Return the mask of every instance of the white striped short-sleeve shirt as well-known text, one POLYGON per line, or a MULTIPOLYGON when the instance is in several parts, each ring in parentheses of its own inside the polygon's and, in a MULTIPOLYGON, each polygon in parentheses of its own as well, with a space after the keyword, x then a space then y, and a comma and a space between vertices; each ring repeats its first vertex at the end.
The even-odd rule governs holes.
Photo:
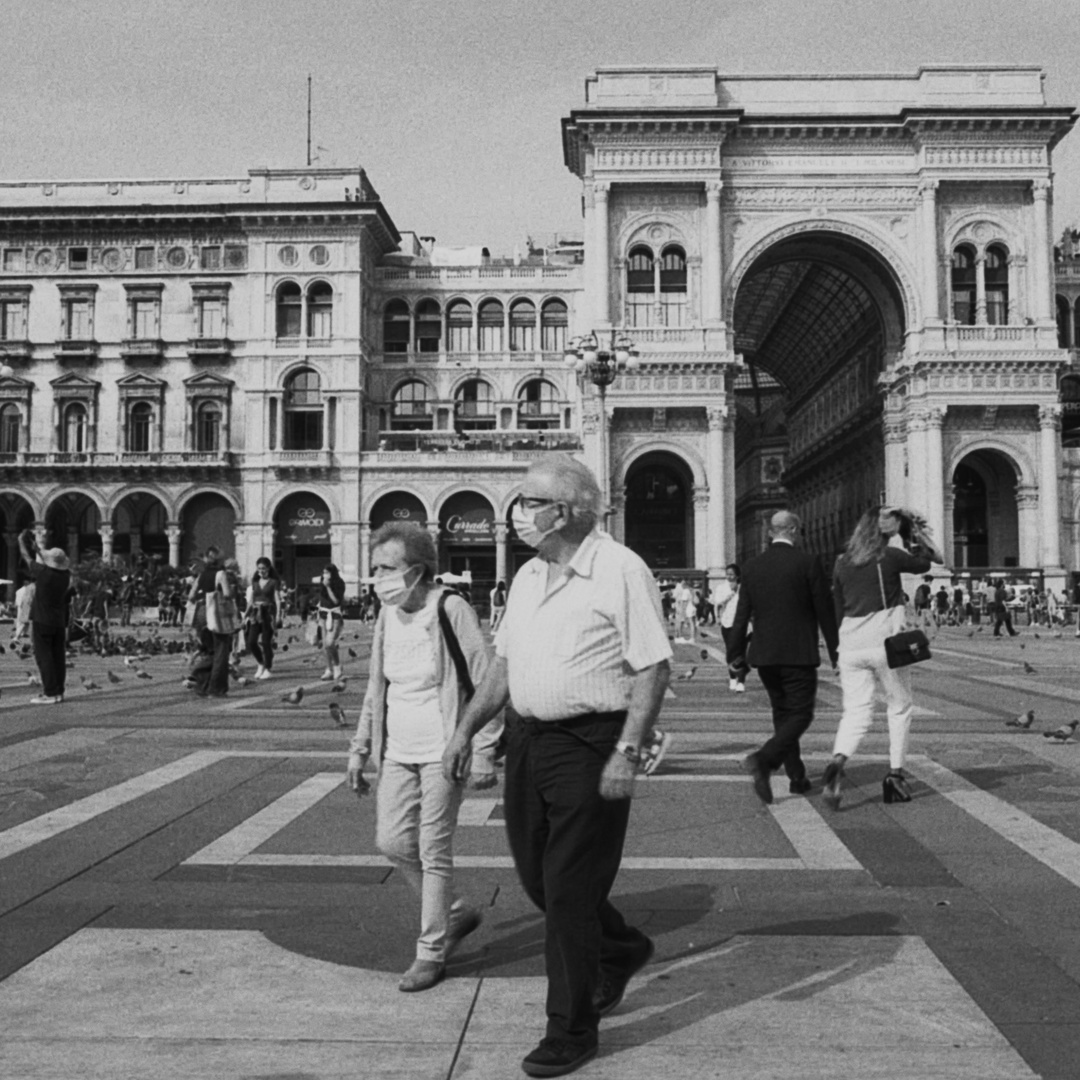
POLYGON ((520 715, 550 722, 592 712, 609 712, 627 709, 634 673, 672 658, 657 585, 641 558, 606 534, 595 531, 584 540, 563 574, 548 588, 548 563, 536 557, 516 574, 495 639, 496 654, 507 660, 511 703, 520 715))

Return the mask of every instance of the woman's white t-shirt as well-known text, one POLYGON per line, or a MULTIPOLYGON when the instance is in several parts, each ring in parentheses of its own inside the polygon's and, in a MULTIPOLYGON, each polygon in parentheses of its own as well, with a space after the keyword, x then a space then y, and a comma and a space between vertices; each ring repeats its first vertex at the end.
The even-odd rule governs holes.
POLYGON ((384 605, 383 671, 388 681, 386 758, 403 764, 427 764, 441 761, 446 743, 440 704, 439 668, 431 628, 437 616, 438 592, 433 590, 426 605, 417 612, 405 613, 396 605, 384 605))

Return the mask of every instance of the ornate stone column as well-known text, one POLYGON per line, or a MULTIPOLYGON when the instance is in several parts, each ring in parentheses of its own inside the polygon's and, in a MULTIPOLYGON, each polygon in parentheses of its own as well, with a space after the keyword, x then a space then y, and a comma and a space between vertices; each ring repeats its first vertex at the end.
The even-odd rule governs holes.
POLYGON ((936 200, 937 180, 923 180, 919 186, 921 201, 922 262, 923 277, 924 322, 939 322, 941 318, 939 292, 938 265, 939 261, 937 227, 936 200))
POLYGON ((975 321, 977 325, 987 325, 987 299, 985 277, 986 260, 984 254, 976 257, 976 288, 975 321))
POLYGON ((715 497, 708 487, 695 487, 693 494, 694 522, 694 551, 693 566, 697 569, 705 569, 709 567, 708 557, 709 535, 709 507, 715 497))
POLYGON ((925 509, 927 475, 927 443, 926 436, 928 421, 926 410, 915 410, 907 416, 907 475, 904 487, 905 495, 903 502, 916 510, 925 509))
POLYGON ((611 325, 610 300, 610 273, 609 200, 610 184, 596 181, 593 185, 594 203, 594 217, 595 255, 597 262, 595 282, 597 291, 595 302, 595 317, 598 330, 611 325))
POLYGON ((1057 404, 1050 404, 1039 407, 1040 433, 1040 475, 1039 479, 1040 527, 1042 535, 1042 552, 1041 565, 1044 569, 1061 567, 1059 488, 1059 462, 1061 406, 1057 404))
POLYGON ((939 545, 944 545, 946 538, 946 529, 944 503, 944 489, 945 485, 943 453, 943 432, 946 410, 941 407, 933 407, 927 410, 926 445, 926 477, 927 517, 935 538, 939 545))
POLYGON ((180 525, 176 523, 168 523, 165 530, 168 541, 168 562, 171 567, 178 567, 180 564, 180 544, 182 536, 182 530, 180 525))
POLYGON ((1018 516, 1019 546, 1019 562, 1022 567, 1037 567, 1040 562, 1039 512, 1039 493, 1037 485, 1031 484, 1017 485, 1016 501, 1018 516))
POLYGON ((891 504, 904 504, 907 500, 905 468, 907 455, 907 424, 903 416, 895 416, 885 420, 884 431, 885 478, 886 501, 891 504))
POLYGON ((1032 181, 1033 213, 1032 238, 1032 272, 1030 276, 1034 294, 1031 307, 1035 322, 1052 321, 1054 317, 1051 292, 1050 263, 1052 256, 1050 233, 1048 197, 1050 188, 1050 180, 1041 179, 1032 181))
POLYGON ((112 561, 113 553, 114 525, 102 523, 99 527, 98 531, 102 539, 102 559, 103 563, 108 564, 112 561))
POLYGON ((372 529, 369 521, 361 521, 359 525, 359 575, 361 579, 371 577, 370 541, 372 529))
POLYGON ((495 522, 494 526, 496 563, 495 568, 495 575, 496 581, 508 581, 507 573, 508 561, 508 546, 509 528, 505 522, 495 522))
POLYGON ((600 441, 601 433, 601 425, 599 411, 596 403, 585 397, 583 390, 582 435, 584 462, 596 476, 598 483, 601 483, 602 466, 600 441))
POLYGON ((725 404, 707 408, 708 429, 706 463, 706 474, 709 496, 707 511, 708 524, 706 546, 697 552, 697 561, 708 567, 711 577, 720 577, 726 564, 727 544, 725 512, 725 472, 727 467, 733 467, 733 462, 729 462, 725 453, 725 432, 729 419, 729 410, 725 404))
POLYGON ((625 489, 621 488, 617 491, 612 491, 610 498, 610 512, 606 522, 606 529, 617 542, 625 544, 626 529, 625 524, 625 489))
POLYGON ((706 325, 717 324, 722 320, 721 302, 722 274, 721 220, 720 205, 722 180, 710 180, 705 183, 706 203, 703 271, 702 319, 706 325))
POLYGON ((6 551, 6 570, 10 583, 5 588, 5 595, 8 602, 14 601, 20 556, 18 545, 18 532, 14 530, 6 530, 4 534, 4 540, 6 551))

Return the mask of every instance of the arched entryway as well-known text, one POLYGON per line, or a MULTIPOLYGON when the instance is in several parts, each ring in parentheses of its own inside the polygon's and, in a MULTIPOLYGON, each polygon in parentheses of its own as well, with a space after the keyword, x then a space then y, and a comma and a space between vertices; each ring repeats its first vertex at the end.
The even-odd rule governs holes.
POLYGON ((410 492, 402 491, 393 491, 379 498, 373 505, 370 513, 369 520, 372 532, 388 522, 408 522, 424 528, 427 523, 427 512, 421 500, 410 492))
POLYGON ((673 452, 656 451, 644 455, 632 464, 627 473, 625 511, 625 540, 628 547, 639 555, 651 569, 659 571, 691 568, 695 566, 693 504, 693 476, 687 464, 673 452))
POLYGON ((235 527, 236 515, 232 504, 221 494, 214 492, 204 492, 195 495, 185 503, 180 512, 181 538, 181 565, 187 565, 195 556, 200 556, 211 546, 218 548, 224 558, 235 555, 235 527))
POLYGON ((494 587, 496 566, 495 531, 495 511, 489 499, 476 491, 462 491, 450 496, 439 510, 440 570, 457 575, 468 573, 471 577, 470 593, 474 606, 481 615, 486 614, 489 592, 494 587))
POLYGON ((0 546, 0 579, 4 579, 7 583, 0 587, 0 595, 11 601, 25 574, 25 569, 21 564, 17 538, 20 532, 33 526, 34 520, 34 511, 26 499, 14 493, 0 494, 0 534, 3 538, 3 542, 0 546))
POLYGON ((284 499, 274 514, 274 563, 286 585, 297 590, 298 594, 302 591, 313 592, 323 568, 331 561, 331 512, 323 499, 311 492, 297 492, 284 499))
POLYGON ((953 565, 958 568, 978 570, 1014 568, 1021 566, 1021 535, 1017 494, 1018 472, 1014 464, 1004 453, 991 449, 979 449, 965 456, 958 464, 953 475, 953 565))
POLYGON ((63 548, 73 563, 78 563, 82 558, 91 553, 102 554, 101 515, 97 503, 87 494, 72 492, 58 497, 46 509, 44 519, 46 534, 46 542, 49 546, 63 548))
POLYGON ((889 356, 902 349, 906 318, 903 297, 896 275, 870 243, 821 227, 783 238, 757 255, 740 278, 734 304, 735 348, 747 364, 736 384, 736 514, 740 561, 757 553, 745 545, 758 543, 760 521, 780 507, 792 508, 802 516, 806 546, 829 559, 839 551, 862 511, 881 497, 885 487, 883 408, 876 382, 889 356))
POLYGON ((162 501, 149 492, 134 492, 123 498, 117 505, 112 516, 113 533, 112 556, 121 558, 134 568, 148 561, 163 565, 168 565, 169 546, 167 533, 168 513, 162 501))

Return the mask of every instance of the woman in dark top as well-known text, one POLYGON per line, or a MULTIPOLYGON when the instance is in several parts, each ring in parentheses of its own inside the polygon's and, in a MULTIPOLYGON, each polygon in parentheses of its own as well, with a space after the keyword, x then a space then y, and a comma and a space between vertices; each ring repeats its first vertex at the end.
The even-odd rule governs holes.
POLYGON ((199 636, 201 650, 212 657, 209 666, 199 665, 192 672, 197 693, 201 696, 225 697, 228 693, 228 671, 233 635, 211 632, 207 625, 206 614, 206 595, 217 591, 228 597, 233 595, 232 583, 220 560, 220 554, 216 548, 209 548, 206 554, 203 568, 193 585, 188 599, 196 604, 193 625, 199 636))
POLYGON ((910 801, 911 795, 903 773, 913 704, 909 669, 889 669, 883 641, 904 629, 905 613, 901 573, 924 574, 932 563, 942 563, 942 555, 929 537, 924 519, 906 510, 886 507, 869 510, 862 516, 835 567, 833 589, 839 632, 839 671, 844 707, 834 743, 833 756, 824 777, 826 803, 838 808, 844 763, 852 756, 871 725, 875 684, 880 686, 886 699, 890 744, 890 770, 883 782, 884 801, 910 801))
POLYGON ((343 606, 345 594, 345 585, 335 565, 330 563, 323 571, 319 594, 318 619, 322 623, 323 643, 327 666, 320 680, 338 680, 343 676, 338 645, 343 629, 343 606))
POLYGON ((35 587, 30 613, 32 642, 42 684, 42 693, 30 699, 32 704, 55 704, 63 701, 66 673, 66 643, 70 602, 73 591, 68 557, 61 547, 40 551, 32 532, 26 530, 19 534, 19 546, 35 587))
POLYGON ((268 558, 262 557, 256 562, 256 571, 248 590, 246 621, 247 632, 246 639, 247 646, 258 666, 254 678, 263 680, 271 678, 274 651, 273 646, 275 628, 280 619, 279 596, 279 581, 268 558))

